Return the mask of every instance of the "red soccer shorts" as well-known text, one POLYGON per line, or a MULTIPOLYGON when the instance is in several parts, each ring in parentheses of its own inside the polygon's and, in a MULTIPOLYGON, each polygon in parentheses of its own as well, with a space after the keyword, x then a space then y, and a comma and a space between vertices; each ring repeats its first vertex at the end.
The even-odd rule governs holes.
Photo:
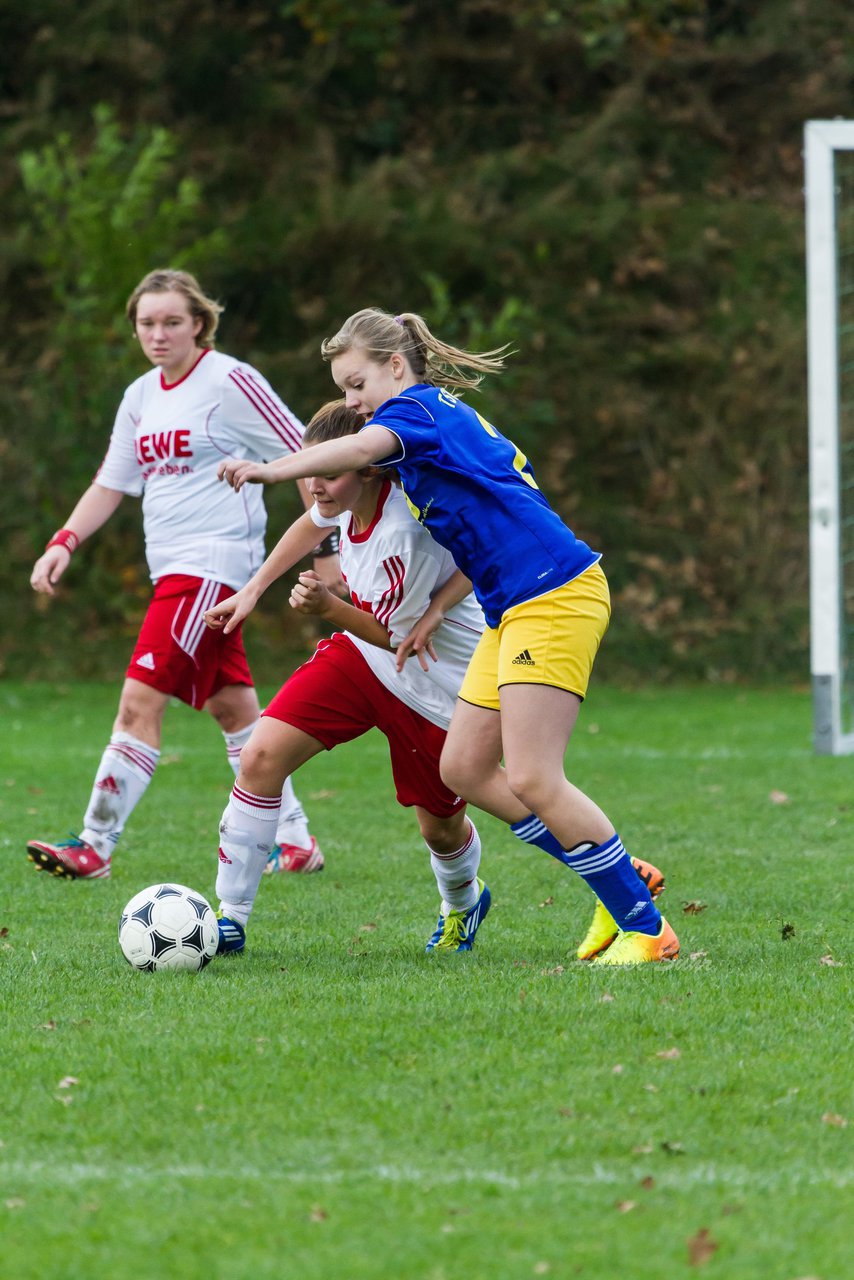
POLYGON ((205 611, 234 592, 233 588, 208 579, 179 575, 168 575, 157 582, 126 675, 185 702, 195 709, 202 709, 209 698, 225 686, 253 684, 246 657, 240 628, 228 635, 209 629, 202 620, 205 611))
POLYGON ((376 726, 388 739, 397 800, 403 807, 419 806, 435 817, 448 817, 462 810, 465 802, 442 783, 438 765, 447 732, 410 708, 379 681, 353 643, 341 633, 329 638, 320 641, 312 658, 296 670, 262 713, 289 724, 320 742, 327 750, 361 736, 376 726))

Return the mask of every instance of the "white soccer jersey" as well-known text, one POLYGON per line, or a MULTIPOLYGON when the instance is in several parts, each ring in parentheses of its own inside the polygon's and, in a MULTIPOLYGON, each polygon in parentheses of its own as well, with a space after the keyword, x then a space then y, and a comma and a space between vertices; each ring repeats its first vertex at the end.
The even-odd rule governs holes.
POLYGON ((303 426, 255 368, 210 349, 182 379, 168 386, 159 367, 149 371, 127 387, 117 415, 106 456, 96 476, 97 484, 142 498, 146 553, 151 577, 155 581, 168 574, 184 574, 213 579, 239 590, 263 562, 266 519, 262 485, 247 484, 237 493, 216 478, 219 462, 231 457, 267 460, 301 449, 303 426))
MULTIPOLYGON (((320 528, 340 527, 340 567, 355 606, 371 613, 388 630, 395 649, 427 609, 432 594, 457 571, 452 556, 413 518, 403 493, 387 481, 381 490, 375 518, 369 528, 360 534, 354 530, 350 513, 334 518, 324 518, 315 505, 310 516, 320 528)), ((423 672, 416 657, 408 659, 401 674, 396 671, 394 654, 346 632, 382 684, 408 705, 435 724, 447 729, 461 681, 485 624, 481 608, 471 594, 451 609, 432 640, 439 662, 429 661, 429 673, 423 672)))

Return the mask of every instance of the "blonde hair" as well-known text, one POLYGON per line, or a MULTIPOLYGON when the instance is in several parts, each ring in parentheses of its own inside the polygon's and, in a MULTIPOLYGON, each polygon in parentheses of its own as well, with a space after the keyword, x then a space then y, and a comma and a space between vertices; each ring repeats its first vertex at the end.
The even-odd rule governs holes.
POLYGON ((423 317, 415 313, 403 313, 393 316, 377 308, 365 308, 349 317, 334 336, 323 341, 320 352, 327 362, 354 348, 362 349, 373 363, 384 364, 397 352, 405 357, 419 381, 455 390, 476 389, 485 374, 502 372, 507 345, 484 352, 469 352, 442 342, 433 335, 423 317))
POLYGON ((152 270, 139 283, 129 297, 126 306, 126 316, 135 330, 138 303, 144 293, 177 291, 186 298, 192 318, 202 320, 202 326, 196 338, 196 345, 201 348, 212 348, 220 316, 224 309, 222 305, 205 295, 195 277, 187 271, 166 268, 152 270))

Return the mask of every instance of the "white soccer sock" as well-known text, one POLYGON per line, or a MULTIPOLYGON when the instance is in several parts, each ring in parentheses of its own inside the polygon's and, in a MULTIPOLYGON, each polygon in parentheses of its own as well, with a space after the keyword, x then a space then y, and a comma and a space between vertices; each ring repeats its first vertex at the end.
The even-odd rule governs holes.
POLYGON ((439 854, 430 848, 431 864, 442 900, 442 914, 447 915, 450 910, 464 911, 475 905, 478 898, 477 873, 481 857, 481 841, 473 823, 469 818, 470 834, 462 848, 452 854, 439 854))
POLYGON ((248 741, 255 727, 259 721, 257 720, 238 732, 230 733, 223 731, 228 760, 236 778, 239 773, 241 750, 248 741))
POLYGON ((160 757, 160 751, 127 733, 118 732, 113 734, 99 765, 80 836, 96 850, 103 859, 109 860, 128 819, 147 788, 160 757))
POLYGON ((220 833, 219 864, 216 887, 221 913, 245 926, 251 913, 264 868, 275 838, 280 802, 279 797, 260 797, 247 792, 235 784, 221 821, 220 833))
POLYGON ((276 843, 280 845, 293 845, 303 848, 308 848, 312 845, 307 818, 303 809, 295 794, 291 778, 287 777, 282 788, 280 818, 276 833, 276 843))
MULTIPOLYGON (((282 787, 280 816, 275 843, 281 845, 294 845, 304 848, 310 848, 311 838, 305 813, 294 792, 292 781, 289 776, 282 787)), ((257 720, 237 733, 227 733, 223 731, 229 762, 237 778, 240 764, 240 754, 259 721, 257 720)))

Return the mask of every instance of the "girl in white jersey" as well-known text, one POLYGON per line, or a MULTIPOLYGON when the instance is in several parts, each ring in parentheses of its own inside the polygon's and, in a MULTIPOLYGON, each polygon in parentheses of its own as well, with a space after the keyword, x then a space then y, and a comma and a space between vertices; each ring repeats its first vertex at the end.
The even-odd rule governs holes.
MULTIPOLYGON (((217 893, 220 900, 220 951, 243 951, 248 921, 273 836, 282 782, 311 757, 378 727, 388 739, 397 797, 402 806, 414 807, 442 900, 437 926, 425 949, 470 951, 478 927, 490 907, 490 892, 478 875, 481 842, 460 798, 442 783, 438 764, 459 686, 484 626, 483 615, 451 558, 412 517, 402 492, 374 467, 333 478, 312 477, 307 484, 316 504, 285 533, 261 569, 241 591, 207 611, 206 623, 228 635, 244 621, 268 586, 301 559, 321 533, 340 530, 341 570, 353 603, 334 597, 312 571, 302 574, 290 597, 294 608, 321 616, 341 630, 319 643, 313 657, 293 674, 269 704, 241 756, 240 771, 221 822, 217 893), (410 662, 398 673, 393 651, 432 604, 443 619, 432 637, 433 664, 410 662), (444 596, 449 592, 458 600, 445 611, 444 596)), ((307 426, 305 441, 324 441, 355 433, 364 421, 338 401, 322 407, 307 426)))
MULTIPOLYGON (((271 457, 301 448, 303 426, 255 369, 213 349, 221 306, 206 296, 193 276, 183 271, 159 270, 147 274, 128 299, 127 316, 152 369, 128 387, 119 408, 107 453, 96 477, 34 567, 30 585, 52 597, 78 545, 106 523, 126 494, 142 498, 146 552, 155 591, 128 668, 112 735, 99 766, 79 837, 53 843, 30 841, 27 854, 37 867, 68 878, 107 878, 114 849, 129 816, 147 788, 159 759, 163 713, 171 696, 210 713, 223 730, 229 761, 236 774, 240 752, 259 716, 259 706, 239 632, 224 638, 206 630, 201 616, 210 605, 243 585, 263 560, 266 513, 259 491, 236 496, 217 482, 217 464, 231 456, 271 457)), ((291 788, 285 790, 278 840, 282 864, 292 870, 320 870, 324 861, 291 788)), ((337 583, 337 561, 329 562, 328 581, 337 583)))

